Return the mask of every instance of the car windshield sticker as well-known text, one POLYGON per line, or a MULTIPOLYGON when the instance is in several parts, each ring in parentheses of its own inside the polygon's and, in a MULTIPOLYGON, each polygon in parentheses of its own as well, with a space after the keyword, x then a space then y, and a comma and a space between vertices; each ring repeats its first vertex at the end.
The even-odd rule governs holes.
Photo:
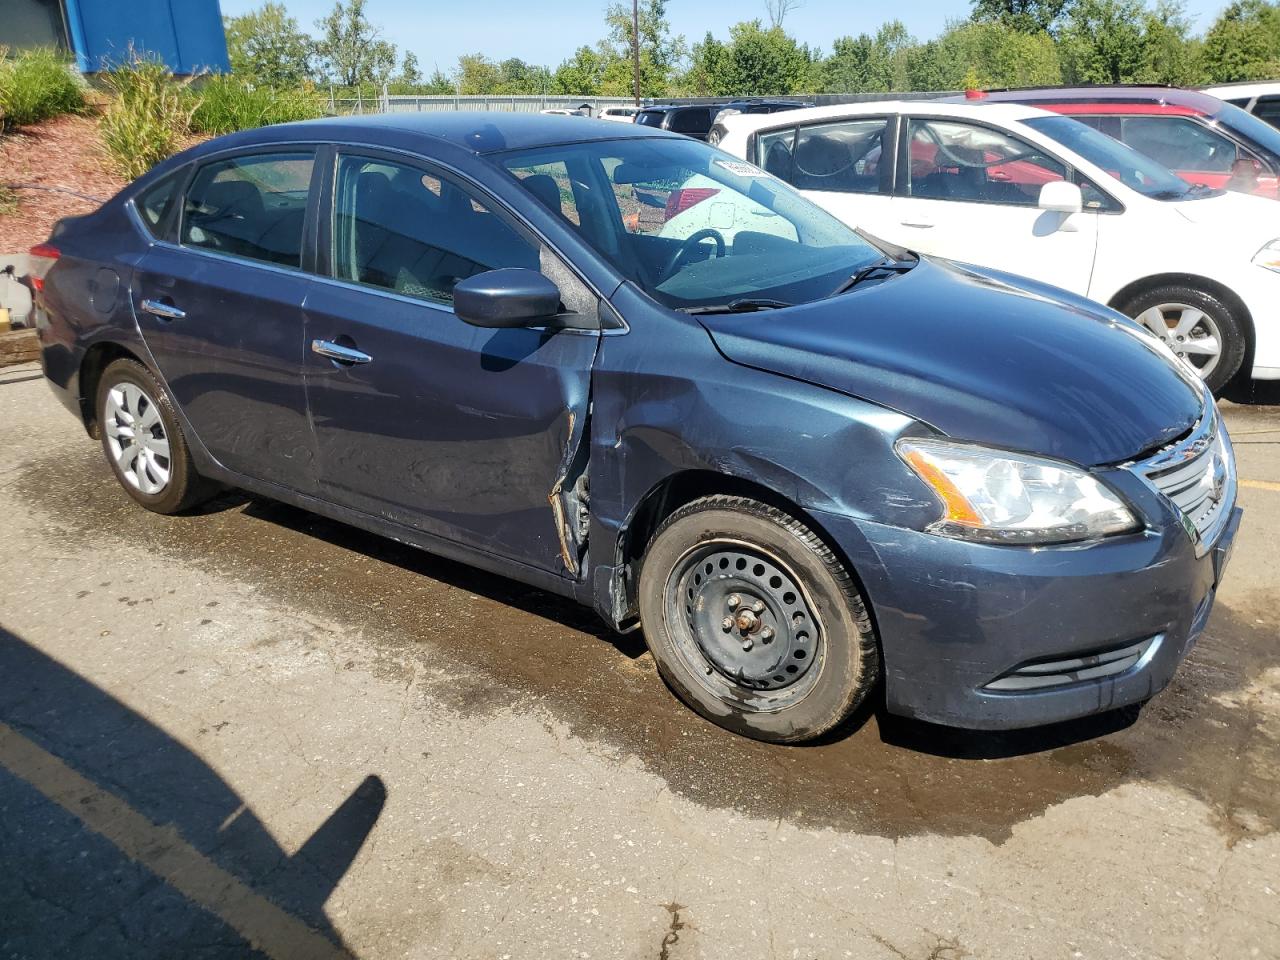
POLYGON ((713 162, 723 168, 730 172, 740 176, 755 177, 767 177, 772 176, 763 170, 743 161, 720 159, 716 158, 713 162))

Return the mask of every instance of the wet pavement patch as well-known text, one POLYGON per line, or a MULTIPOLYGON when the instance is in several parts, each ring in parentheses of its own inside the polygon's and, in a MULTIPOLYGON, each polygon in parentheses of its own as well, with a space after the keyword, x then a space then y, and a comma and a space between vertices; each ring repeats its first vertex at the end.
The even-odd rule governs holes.
POLYGON ((996 734, 951 730, 866 710, 837 735, 807 747, 777 747, 736 737, 696 717, 665 689, 639 634, 615 635, 589 610, 557 597, 274 502, 227 493, 193 516, 166 518, 144 512, 119 490, 92 443, 30 465, 14 479, 14 492, 48 517, 48 536, 86 545, 114 539, 125 529, 134 541, 190 564, 255 586, 316 620, 347 625, 363 637, 364 647, 352 666, 421 685, 425 695, 461 713, 482 716, 535 703, 547 708, 578 736, 623 756, 633 755, 675 792, 707 807, 736 809, 753 816, 897 838, 916 834, 975 835, 1003 843, 1016 825, 1074 797, 1094 796, 1128 782, 1168 782, 1207 803, 1228 843, 1273 831, 1280 822, 1280 794, 1274 783, 1275 742, 1256 706, 1258 682, 1280 663, 1280 652, 1261 612, 1218 606, 1205 634, 1168 689, 1143 709, 1033 730, 996 734))

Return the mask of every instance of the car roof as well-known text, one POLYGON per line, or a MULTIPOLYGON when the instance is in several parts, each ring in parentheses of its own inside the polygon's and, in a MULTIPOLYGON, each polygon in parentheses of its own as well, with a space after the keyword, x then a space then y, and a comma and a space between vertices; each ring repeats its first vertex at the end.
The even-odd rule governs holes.
POLYGON ((1203 92, 1207 93, 1225 100, 1229 98, 1236 99, 1250 98, 1280 92, 1280 81, 1241 81, 1232 83, 1220 84, 1203 88, 1203 92))
POLYGON ((389 146, 410 147, 424 136, 443 141, 477 154, 483 154, 564 144, 635 137, 687 139, 652 127, 630 126, 585 117, 512 112, 444 111, 431 113, 397 112, 350 117, 327 118, 256 128, 207 142, 218 149, 262 143, 357 140, 378 142, 389 146))
POLYGON ((983 117, 997 121, 1016 122, 1052 114, 1048 111, 1020 104, 991 104, 953 103, 940 100, 880 100, 791 110, 778 114, 742 114, 726 118, 721 123, 733 131, 750 130, 773 126, 787 126, 825 120, 836 120, 848 117, 890 114, 926 115, 970 119, 983 117))
POLYGON ((645 112, 668 112, 687 109, 710 109, 722 106, 721 104, 654 104, 656 105, 645 106, 640 109, 645 112))
POLYGON ((1203 91, 1152 85, 1112 85, 991 90, 978 99, 948 98, 949 102, 968 102, 972 103, 993 102, 999 103, 1012 102, 1029 104, 1042 103, 1147 103, 1189 108, 1211 116, 1222 110, 1221 100, 1203 91))

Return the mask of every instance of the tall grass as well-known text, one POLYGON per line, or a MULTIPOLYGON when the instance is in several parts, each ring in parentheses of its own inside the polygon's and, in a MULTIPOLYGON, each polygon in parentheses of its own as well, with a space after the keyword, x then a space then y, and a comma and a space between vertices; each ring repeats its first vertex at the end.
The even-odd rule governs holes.
POLYGON ((27 49, 10 58, 7 48, 0 47, 0 132, 12 127, 29 125, 66 113, 78 112, 86 108, 83 89, 64 58, 57 51, 47 48, 27 49))
POLYGON ((192 131, 216 135, 272 124, 316 118, 323 115, 323 100, 313 92, 306 90, 277 90, 266 87, 252 88, 230 74, 210 77, 190 93, 194 101, 191 117, 192 131))
POLYGON ((189 83, 176 80, 167 67, 157 60, 134 55, 127 63, 103 75, 103 82, 114 96, 101 119, 102 138, 113 168, 125 179, 135 179, 176 151, 190 133, 193 104, 186 92, 189 83))

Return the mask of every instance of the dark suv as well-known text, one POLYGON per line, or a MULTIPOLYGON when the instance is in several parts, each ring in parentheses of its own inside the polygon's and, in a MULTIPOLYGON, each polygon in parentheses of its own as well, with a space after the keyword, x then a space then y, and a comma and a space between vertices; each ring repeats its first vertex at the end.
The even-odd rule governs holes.
POLYGON ((758 98, 745 98, 731 101, 721 105, 715 114, 712 128, 706 140, 713 145, 718 144, 725 130, 719 125, 728 117, 741 114, 769 114, 816 106, 812 103, 799 101, 758 98))
POLYGON ((1064 87, 967 92, 967 99, 1027 104, 1073 117, 1151 157, 1187 181, 1280 199, 1280 131, 1246 111, 1199 91, 1154 86, 1064 87))
POLYGON ((672 104, 647 107, 636 115, 634 123, 670 131, 705 141, 712 126, 712 116, 720 109, 718 104, 679 105, 672 104))

